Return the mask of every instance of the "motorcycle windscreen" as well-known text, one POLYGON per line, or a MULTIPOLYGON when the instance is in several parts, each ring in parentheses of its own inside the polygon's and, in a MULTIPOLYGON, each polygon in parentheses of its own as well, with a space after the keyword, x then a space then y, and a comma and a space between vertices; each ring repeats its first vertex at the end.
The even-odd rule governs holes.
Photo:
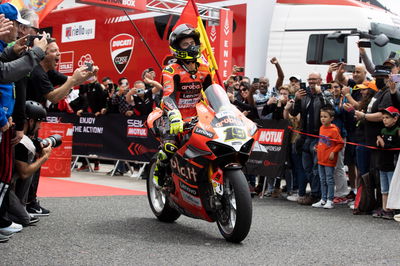
POLYGON ((216 84, 211 84, 205 91, 206 96, 209 103, 212 109, 217 113, 219 113, 223 111, 230 111, 234 113, 234 109, 228 97, 226 92, 220 85, 216 84))

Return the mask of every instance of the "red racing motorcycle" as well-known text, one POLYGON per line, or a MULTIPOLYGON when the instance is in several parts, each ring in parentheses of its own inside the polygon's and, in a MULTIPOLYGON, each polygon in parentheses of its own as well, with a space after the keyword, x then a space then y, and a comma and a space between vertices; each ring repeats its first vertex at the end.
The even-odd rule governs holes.
MULTIPOLYGON (((253 138, 257 130, 257 126, 230 103, 226 93, 221 86, 214 84, 207 88, 203 94, 203 100, 196 105, 197 115, 184 125, 185 133, 180 139, 179 149, 170 160, 163 186, 158 186, 153 178, 156 160, 156 156, 152 159, 147 186, 148 198, 151 209, 159 220, 165 222, 174 222, 181 214, 210 222, 216 222, 223 237, 228 241, 238 243, 245 239, 249 232, 252 220, 252 201, 247 181, 242 171, 242 167, 248 159, 254 142, 253 138)), ((149 116, 147 120, 148 127, 158 139, 167 119, 163 114, 162 110, 157 108, 149 116)))

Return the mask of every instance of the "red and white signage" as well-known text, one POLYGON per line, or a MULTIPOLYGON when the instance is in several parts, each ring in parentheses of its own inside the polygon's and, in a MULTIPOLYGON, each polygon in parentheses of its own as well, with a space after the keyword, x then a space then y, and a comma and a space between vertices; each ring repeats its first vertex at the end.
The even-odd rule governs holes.
POLYGON ((79 41, 95 39, 95 35, 96 27, 95 29, 96 22, 95 18, 91 20, 89 20, 76 22, 65 24, 62 25, 62 35, 61 42, 63 43, 79 41))
POLYGON ((74 51, 69 51, 67 52, 61 52, 59 64, 58 63, 59 72, 64 74, 73 73, 74 67, 74 51))
POLYGON ((118 35, 114 37, 110 40, 110 50, 113 64, 119 74, 122 74, 128 65, 131 58, 132 53, 134 46, 134 37, 128 34, 123 33, 118 35))
POLYGON ((82 0, 76 1, 76 2, 84 4, 89 4, 102 6, 115 8, 126 9, 137 10, 146 11, 146 8, 147 0, 82 0))
POLYGON ((275 145, 282 145, 284 136, 284 130, 282 129, 259 129, 259 137, 258 141, 260 144, 275 145))
POLYGON ((232 40, 233 32, 233 12, 229 10, 224 9, 220 11, 220 25, 216 26, 215 25, 207 27, 207 33, 209 37, 210 41, 218 66, 219 72, 224 80, 228 78, 231 73, 232 69, 232 56, 233 38, 232 40))
POLYGON ((127 136, 130 137, 147 137, 148 135, 148 129, 146 128, 140 128, 132 127, 128 127, 127 130, 127 136))

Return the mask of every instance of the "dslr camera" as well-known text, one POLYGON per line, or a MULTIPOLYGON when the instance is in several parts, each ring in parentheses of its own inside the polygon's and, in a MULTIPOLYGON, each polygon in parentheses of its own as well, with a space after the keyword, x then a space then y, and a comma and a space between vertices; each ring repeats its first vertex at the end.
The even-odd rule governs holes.
POLYGON ((58 134, 54 134, 54 135, 49 136, 46 138, 42 139, 38 137, 37 138, 33 140, 36 150, 37 153, 41 153, 43 148, 50 146, 53 148, 59 147, 62 143, 62 136, 58 134))

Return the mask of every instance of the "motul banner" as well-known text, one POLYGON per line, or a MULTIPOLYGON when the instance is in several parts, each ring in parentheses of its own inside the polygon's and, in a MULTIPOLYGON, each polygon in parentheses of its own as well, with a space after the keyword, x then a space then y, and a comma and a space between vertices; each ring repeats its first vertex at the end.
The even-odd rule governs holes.
POLYGON ((233 42, 232 38, 233 34, 233 13, 231 10, 222 9, 220 12, 220 22, 219 26, 213 25, 207 27, 207 32, 213 51, 214 51, 216 60, 218 64, 219 73, 221 73, 223 80, 227 79, 231 73, 232 69, 232 52, 233 42))
POLYGON ((138 161, 145 162, 149 162, 154 154, 157 152, 158 144, 157 140, 154 138, 145 125, 146 117, 126 117, 120 114, 109 114, 102 116, 95 116, 90 114, 79 116, 64 113, 48 113, 47 122, 54 123, 71 123, 74 125, 73 130, 73 138, 72 155, 84 155, 82 156, 96 155, 102 158, 138 161))
POLYGON ((147 0, 76 0, 77 3, 88 4, 96 5, 115 8, 126 9, 137 10, 146 11, 146 8, 147 0))
POLYGON ((289 137, 288 120, 259 120, 258 123, 261 127, 257 134, 256 141, 249 159, 244 169, 245 173, 270 177, 276 177, 281 176, 286 160, 287 147, 289 144, 289 137))

